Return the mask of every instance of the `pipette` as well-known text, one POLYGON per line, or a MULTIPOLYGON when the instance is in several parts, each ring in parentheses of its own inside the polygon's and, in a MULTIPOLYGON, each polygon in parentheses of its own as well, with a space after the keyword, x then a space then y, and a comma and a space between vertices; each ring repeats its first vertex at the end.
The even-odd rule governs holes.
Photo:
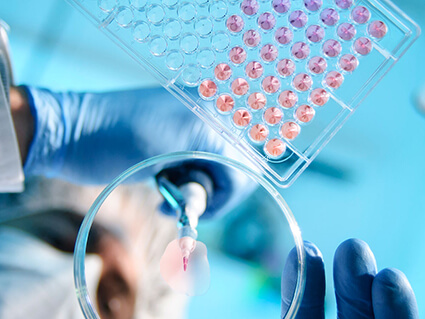
POLYGON ((196 241, 198 234, 196 228, 197 227, 199 218, 205 211, 207 203, 207 193, 205 189, 201 184, 194 182, 189 182, 179 187, 176 186, 164 177, 160 176, 157 180, 159 190, 168 204, 171 206, 176 213, 177 221, 179 245, 182 253, 184 271, 186 272, 191 253, 195 250, 196 245, 196 241))

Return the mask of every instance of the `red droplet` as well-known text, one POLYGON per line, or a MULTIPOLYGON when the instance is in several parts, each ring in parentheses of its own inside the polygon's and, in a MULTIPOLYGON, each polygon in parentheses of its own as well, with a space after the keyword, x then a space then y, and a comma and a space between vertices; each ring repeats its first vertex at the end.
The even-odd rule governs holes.
POLYGON ((188 258, 187 257, 183 257, 183 268, 185 272, 187 269, 188 262, 188 258))

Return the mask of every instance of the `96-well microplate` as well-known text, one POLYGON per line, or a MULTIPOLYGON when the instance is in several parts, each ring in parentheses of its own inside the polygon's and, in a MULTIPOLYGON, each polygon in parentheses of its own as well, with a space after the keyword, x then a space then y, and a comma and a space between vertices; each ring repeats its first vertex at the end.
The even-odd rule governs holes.
POLYGON ((93 22, 147 69, 171 92, 248 157, 274 182, 283 187, 289 186, 311 162, 383 76, 398 60, 419 35, 419 27, 390 2, 385 0, 245 0, 241 1, 207 0, 185 1, 167 0, 68 0, 88 15, 93 22))

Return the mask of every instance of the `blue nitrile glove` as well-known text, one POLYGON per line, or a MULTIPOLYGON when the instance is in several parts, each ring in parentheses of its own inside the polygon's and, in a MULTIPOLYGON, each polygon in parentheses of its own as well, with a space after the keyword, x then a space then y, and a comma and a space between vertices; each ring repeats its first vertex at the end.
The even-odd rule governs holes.
MULTIPOLYGON (((141 161, 157 155, 178 151, 206 151, 235 157, 233 148, 174 97, 162 88, 154 88, 104 93, 55 93, 48 90, 31 87, 25 87, 32 113, 35 118, 35 133, 24 168, 25 175, 39 175, 60 178, 79 184, 106 184, 126 169, 141 161)), ((250 185, 245 186, 245 177, 221 165, 207 164, 195 161, 190 167, 203 171, 211 178, 214 192, 208 199, 206 215, 215 213, 231 202, 237 202, 234 189, 241 189, 237 194, 242 196, 249 192, 250 185)), ((149 172, 149 177, 154 175, 159 172, 149 172)))
MULTIPOLYGON (((414 293, 405 275, 400 270, 388 268, 377 273, 376 261, 372 252, 366 243, 357 239, 349 239, 341 244, 336 251, 334 259, 334 278, 337 307, 339 319, 419 319, 417 304, 414 293)), ((320 319, 325 318, 324 311, 325 287, 325 274, 322 254, 316 246, 309 242, 305 242, 306 259, 307 269, 306 285, 303 299, 296 319, 320 319)), ((288 258, 282 277, 282 318, 286 313, 289 307, 296 282, 298 262, 296 251, 292 250, 288 258)))

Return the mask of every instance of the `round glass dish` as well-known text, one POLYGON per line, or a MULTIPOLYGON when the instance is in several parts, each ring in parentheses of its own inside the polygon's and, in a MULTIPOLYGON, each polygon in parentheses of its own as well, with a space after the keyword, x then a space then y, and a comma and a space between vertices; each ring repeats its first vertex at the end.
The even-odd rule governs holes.
MULTIPOLYGON (((298 260, 297 266, 298 275, 292 296, 292 300, 283 319, 294 319, 303 297, 305 281, 305 257, 301 233, 292 213, 283 198, 265 178, 241 163, 219 155, 201 152, 179 152, 154 157, 134 165, 119 176, 102 191, 90 208, 80 228, 76 241, 74 256, 74 282, 79 303, 86 319, 112 318, 116 317, 105 315, 99 307, 113 307, 107 311, 119 312, 126 308, 115 299, 105 301, 100 299, 105 293, 101 291, 102 275, 95 296, 90 296, 86 281, 85 260, 91 238, 100 236, 91 233, 96 223, 112 229, 111 233, 122 241, 122 246, 135 261, 137 293, 132 302, 132 318, 144 318, 148 310, 140 307, 160 309, 165 309, 163 295, 172 300, 172 313, 186 313, 188 318, 210 318, 219 316, 225 318, 243 317, 248 318, 258 310, 267 318, 268 312, 275 317, 280 309, 280 276, 290 249, 295 250, 298 260), (164 292, 165 287, 161 277, 150 272, 159 272, 159 259, 141 252, 156 246, 155 255, 161 255, 166 246, 158 244, 160 235, 167 233, 168 242, 177 237, 176 217, 166 216, 155 209, 150 213, 144 213, 153 205, 158 207, 163 201, 152 180, 146 178, 163 169, 176 166, 187 161, 204 161, 244 175, 251 182, 257 186, 256 191, 228 214, 204 221, 201 217, 198 227, 199 239, 207 245, 211 272, 211 287, 205 295, 189 298, 170 291, 164 292), (161 285, 162 292, 148 303, 149 295, 155 291, 155 285, 161 285), (276 305, 268 309, 266 305, 270 300, 276 305), (147 278, 158 278, 149 283, 147 278), (258 305, 253 299, 262 299, 258 305), (160 227, 156 230, 154 225, 159 223, 160 227), (146 197, 143 204, 142 197, 146 197)), ((107 269, 104 258, 103 274, 107 269)), ((113 247, 105 249, 111 253, 113 247)))

